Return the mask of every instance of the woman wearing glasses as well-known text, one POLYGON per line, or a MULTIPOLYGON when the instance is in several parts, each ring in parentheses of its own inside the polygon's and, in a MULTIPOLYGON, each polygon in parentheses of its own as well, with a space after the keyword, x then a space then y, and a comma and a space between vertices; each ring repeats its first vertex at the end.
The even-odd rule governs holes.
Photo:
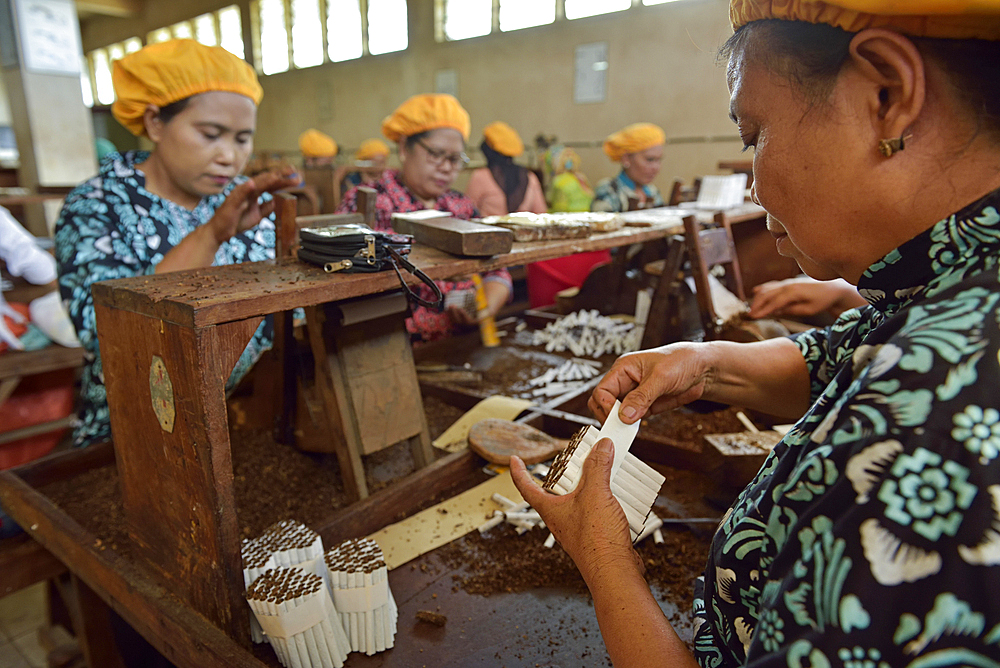
MULTIPOLYGON (((470 131, 469 115, 453 96, 442 94, 420 94, 408 99, 383 121, 382 132, 389 140, 397 143, 401 169, 387 170, 372 186, 377 192, 374 227, 380 230, 390 230, 392 214, 429 209, 444 211, 459 219, 478 217, 479 213, 471 200, 450 187, 469 160, 464 150, 470 131)), ((457 326, 470 326, 476 323, 472 308, 464 308, 464 303, 474 304, 474 288, 471 280, 437 281, 446 296, 448 307, 443 312, 424 307, 414 307, 406 327, 418 340, 431 341, 449 336, 457 326), (458 295, 447 296, 460 291, 466 293, 468 300, 458 295)), ((489 314, 494 317, 511 296, 512 286, 509 272, 502 270, 483 275, 489 314)), ((346 193, 337 212, 357 212, 357 188, 346 193)), ((420 286, 420 296, 433 301, 433 292, 426 286, 420 286)))

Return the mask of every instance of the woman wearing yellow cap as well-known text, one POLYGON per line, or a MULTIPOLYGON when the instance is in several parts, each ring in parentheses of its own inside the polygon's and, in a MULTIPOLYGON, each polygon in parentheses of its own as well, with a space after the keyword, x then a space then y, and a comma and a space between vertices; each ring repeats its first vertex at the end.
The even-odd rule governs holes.
MULTIPOLYGON (((82 446, 111 437, 90 285, 107 279, 274 258, 274 233, 269 192, 294 185, 297 180, 284 173, 262 173, 251 179, 238 177, 250 154, 261 89, 251 66, 221 48, 204 46, 191 40, 176 40, 148 46, 115 62, 113 80, 117 98, 111 109, 116 119, 135 135, 148 137, 155 149, 107 155, 98 175, 73 190, 67 197, 55 229, 60 288, 81 342, 93 358, 82 375, 80 423, 75 432, 75 443, 82 446)), ((229 388, 237 382, 272 341, 268 323, 260 326, 232 373, 229 388)))
MULTIPOLYGON (((480 215, 472 201, 450 187, 469 160, 464 151, 470 128, 469 115, 454 97, 446 94, 423 94, 410 97, 382 122, 382 130, 387 139, 396 143, 401 166, 400 170, 388 170, 371 186, 377 191, 375 228, 383 230, 391 229, 392 214, 431 209, 448 212, 456 218, 469 219, 480 215)), ((406 325, 415 338, 425 341, 434 340, 450 335, 456 326, 470 326, 476 323, 475 317, 459 304, 464 303, 464 295, 474 299, 474 283, 469 280, 437 282, 446 295, 446 303, 457 304, 441 312, 425 307, 415 307, 406 325)), ((502 270, 483 275, 489 315, 494 316, 510 297, 512 288, 509 272, 502 270)), ((357 210, 357 188, 346 193, 338 211, 352 212, 357 210)), ((429 287, 420 285, 421 296, 433 302, 433 293, 429 287)))
POLYGON ((514 163, 513 159, 523 154, 524 146, 518 133, 506 123, 497 121, 485 126, 483 133, 484 137, 481 148, 487 162, 487 167, 474 170, 466 188, 466 195, 475 203, 482 216, 501 215, 517 212, 547 213, 547 206, 538 177, 528 169, 514 163))
POLYGON ((303 166, 308 169, 328 166, 332 164, 339 151, 336 141, 326 134, 318 130, 311 128, 302 133, 298 139, 298 144, 303 157, 303 166))
POLYGON ((832 327, 759 343, 675 344, 622 357, 595 389, 590 405, 602 417, 622 398, 619 416, 626 424, 700 397, 762 411, 796 422, 719 523, 695 609, 698 619, 690 654, 651 596, 633 552, 624 515, 610 493, 611 447, 596 447, 585 465, 580 488, 565 497, 548 496, 535 486, 516 457, 511 466, 517 486, 578 565, 593 594, 595 611, 615 667, 639 666, 995 666, 1000 664, 1000 330, 1000 91, 1000 3, 996 0, 732 0, 731 15, 736 32, 726 46, 731 114, 747 147, 754 151, 754 194, 764 208, 778 249, 817 278, 841 277, 858 286, 869 305, 843 313, 832 327))
POLYGON ((666 133, 659 127, 650 123, 636 123, 610 135, 603 144, 604 153, 613 161, 621 164, 622 170, 616 177, 601 180, 596 187, 591 210, 620 212, 632 209, 664 206, 664 200, 658 189, 653 183, 660 170, 666 133))

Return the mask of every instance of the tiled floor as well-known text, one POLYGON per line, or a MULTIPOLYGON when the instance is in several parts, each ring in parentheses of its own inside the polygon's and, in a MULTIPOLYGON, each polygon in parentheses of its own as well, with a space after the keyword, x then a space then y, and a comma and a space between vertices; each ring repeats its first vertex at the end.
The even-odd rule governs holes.
POLYGON ((0 668, 46 668, 46 653, 38 641, 38 629, 44 625, 46 617, 45 604, 45 583, 39 583, 0 599, 0 668))

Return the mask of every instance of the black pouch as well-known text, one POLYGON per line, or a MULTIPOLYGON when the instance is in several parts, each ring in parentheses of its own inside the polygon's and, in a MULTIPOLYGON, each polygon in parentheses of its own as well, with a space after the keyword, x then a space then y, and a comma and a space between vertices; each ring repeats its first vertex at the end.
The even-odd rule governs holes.
POLYGON ((376 231, 365 225, 356 224, 352 225, 337 225, 319 228, 305 228, 300 231, 300 247, 297 254, 300 260, 323 267, 327 273, 340 272, 347 273, 384 271, 392 268, 396 273, 407 295, 419 304, 433 308, 442 309, 444 298, 440 288, 424 273, 406 259, 412 247, 413 237, 409 235, 376 231), (403 278, 400 267, 410 272, 433 290, 436 298, 433 302, 421 298, 412 291, 403 278))

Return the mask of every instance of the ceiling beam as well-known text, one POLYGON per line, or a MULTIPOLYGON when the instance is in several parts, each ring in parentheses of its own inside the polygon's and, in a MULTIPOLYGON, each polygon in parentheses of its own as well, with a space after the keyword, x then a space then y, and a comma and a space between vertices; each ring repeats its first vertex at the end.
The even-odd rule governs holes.
POLYGON ((141 0, 76 0, 76 5, 79 13, 84 14, 93 14, 118 17, 131 17, 136 15, 140 12, 142 4, 141 0))

